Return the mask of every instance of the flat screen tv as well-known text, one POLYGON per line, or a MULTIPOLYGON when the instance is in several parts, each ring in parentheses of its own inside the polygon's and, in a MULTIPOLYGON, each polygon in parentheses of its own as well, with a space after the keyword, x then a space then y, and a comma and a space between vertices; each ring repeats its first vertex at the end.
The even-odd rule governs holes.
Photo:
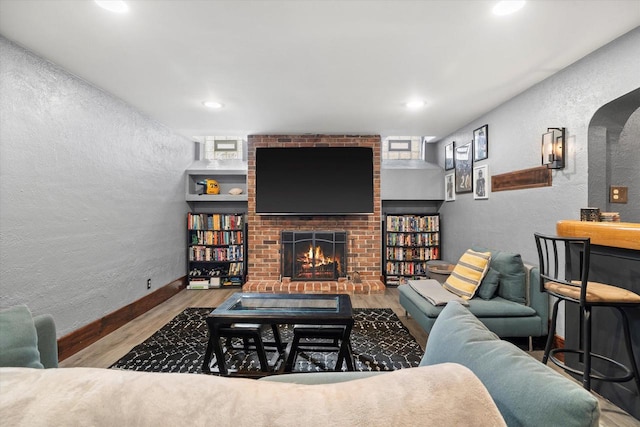
POLYGON ((372 148, 354 147, 305 147, 303 148, 256 148, 256 214, 267 215, 330 215, 373 214, 373 152, 372 148))

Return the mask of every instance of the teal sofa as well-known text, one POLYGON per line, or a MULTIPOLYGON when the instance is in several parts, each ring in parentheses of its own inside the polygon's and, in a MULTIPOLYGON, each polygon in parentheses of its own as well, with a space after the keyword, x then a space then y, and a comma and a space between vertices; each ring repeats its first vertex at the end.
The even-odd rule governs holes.
MULTIPOLYGON (((585 390, 576 382, 563 376, 510 343, 501 339, 487 328, 469 309, 456 302, 449 302, 441 311, 431 330, 420 366, 439 366, 446 363, 459 364, 471 370, 485 386, 508 426, 531 427, 545 426, 582 427, 599 425, 600 410, 597 398, 585 390)), ((265 377, 261 381, 295 382, 301 384, 323 384, 331 382, 347 381, 377 375, 388 375, 382 372, 342 372, 338 373, 302 373, 265 377)), ((468 425, 474 425, 470 419, 468 425)))
MULTIPOLYGON (((548 335, 549 302, 547 293, 540 292, 538 268, 524 264, 519 254, 515 254, 482 248, 471 248, 477 251, 492 253, 490 268, 491 277, 496 279, 492 285, 495 289, 482 293, 485 297, 476 296, 469 301, 469 310, 490 330, 501 337, 540 337, 548 335)), ((399 285, 399 302, 409 315, 429 334, 437 318, 443 310, 443 306, 434 306, 409 285, 399 285)), ((478 292, 484 291, 490 285, 483 281, 478 292)), ((488 273, 485 280, 491 278, 488 273)))

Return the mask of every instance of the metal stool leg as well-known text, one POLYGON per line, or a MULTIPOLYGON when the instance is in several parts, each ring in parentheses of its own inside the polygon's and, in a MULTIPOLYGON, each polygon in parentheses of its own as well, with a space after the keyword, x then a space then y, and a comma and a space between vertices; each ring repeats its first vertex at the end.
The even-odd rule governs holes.
POLYGON ((617 307, 622 315, 625 340, 627 351, 630 361, 631 367, 633 372, 638 394, 640 394, 640 372, 634 355, 630 332, 629 320, 623 308, 617 307))
POLYGON ((554 304, 553 308, 551 321, 546 344, 545 347, 544 354, 542 359, 542 363, 546 365, 548 360, 556 329, 556 325, 558 309, 558 306, 561 300, 557 299, 554 304))
POLYGON ((583 309, 584 345, 584 353, 583 351, 584 359, 583 387, 588 391, 592 390, 591 389, 591 307, 586 305, 583 309))

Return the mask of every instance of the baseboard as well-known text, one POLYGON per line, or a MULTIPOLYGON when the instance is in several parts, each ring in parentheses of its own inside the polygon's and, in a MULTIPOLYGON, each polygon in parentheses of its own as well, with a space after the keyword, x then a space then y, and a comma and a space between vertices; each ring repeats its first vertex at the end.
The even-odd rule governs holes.
POLYGON ((83 327, 58 339, 58 356, 60 362, 90 345, 137 317, 167 300, 185 288, 187 284, 187 278, 184 276, 137 300, 83 327))

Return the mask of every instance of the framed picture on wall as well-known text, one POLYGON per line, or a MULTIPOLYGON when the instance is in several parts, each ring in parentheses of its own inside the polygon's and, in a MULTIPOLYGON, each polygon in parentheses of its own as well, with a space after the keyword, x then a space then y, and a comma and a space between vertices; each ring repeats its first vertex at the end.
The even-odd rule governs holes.
POLYGON ((454 169, 455 165, 454 158, 454 152, 455 142, 451 142, 451 143, 446 145, 445 148, 445 165, 444 169, 446 170, 450 170, 454 169))
POLYGON ((473 157, 472 148, 472 143, 470 142, 463 145, 455 147, 455 176, 456 180, 455 191, 457 193, 467 193, 472 192, 473 187, 472 174, 473 157))
POLYGON ((446 175, 445 176, 445 201, 455 201, 455 172, 454 174, 453 172, 446 175))
POLYGON ((488 125, 484 125, 479 128, 474 130, 473 135, 473 141, 474 161, 484 160, 488 158, 488 125))
POLYGON ((483 165, 481 166, 474 167, 473 173, 474 191, 474 199, 488 199, 490 181, 488 173, 488 165, 483 165))

